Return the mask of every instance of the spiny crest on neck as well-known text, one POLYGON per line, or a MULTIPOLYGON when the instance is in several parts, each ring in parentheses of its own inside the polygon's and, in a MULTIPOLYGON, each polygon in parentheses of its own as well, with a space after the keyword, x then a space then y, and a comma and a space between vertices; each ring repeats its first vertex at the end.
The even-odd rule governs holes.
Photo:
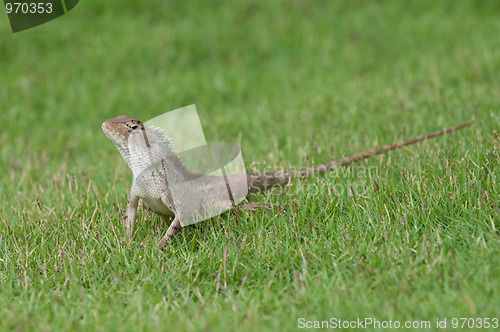
POLYGON ((149 129, 153 135, 157 138, 157 142, 162 145, 169 150, 173 150, 175 145, 174 144, 173 140, 167 134, 163 128, 155 126, 145 126, 145 128, 149 128, 149 129))
POLYGON ((133 173, 134 179, 141 175, 145 171, 157 166, 160 163, 168 158, 172 155, 173 144, 172 141, 161 128, 150 126, 144 126, 144 129, 139 131, 135 131, 130 134, 127 145, 128 155, 128 163, 129 167, 133 173))

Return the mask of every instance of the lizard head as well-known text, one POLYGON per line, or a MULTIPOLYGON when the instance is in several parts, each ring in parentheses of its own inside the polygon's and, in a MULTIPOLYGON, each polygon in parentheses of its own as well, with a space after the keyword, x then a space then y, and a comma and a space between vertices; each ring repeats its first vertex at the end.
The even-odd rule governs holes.
POLYGON ((172 149, 172 142, 166 135, 162 129, 144 125, 140 120, 123 115, 110 119, 102 123, 102 128, 105 134, 118 150, 126 162, 134 173, 138 172, 148 166, 166 156, 172 149))
POLYGON ((127 143, 129 137, 131 133, 135 130, 143 130, 144 126, 140 120, 131 118, 124 115, 122 115, 115 118, 110 119, 106 121, 102 124, 102 128, 107 137, 116 145, 116 143, 127 143))

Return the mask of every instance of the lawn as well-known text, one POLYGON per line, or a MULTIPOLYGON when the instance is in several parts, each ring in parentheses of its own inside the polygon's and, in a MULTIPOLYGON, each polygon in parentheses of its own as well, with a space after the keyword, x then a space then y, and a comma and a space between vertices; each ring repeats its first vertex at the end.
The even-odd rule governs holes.
POLYGON ((492 1, 239 1, 108 1, 84 0, 64 16, 36 28, 12 34, 6 14, 0 11, 0 288, 0 330, 162 330, 245 331, 296 330, 315 321, 337 322, 368 319, 435 326, 445 319, 449 330, 458 318, 473 318, 475 326, 500 319, 500 195, 499 172, 500 134, 500 3, 492 1), (460 131, 385 154, 279 190, 249 195, 248 200, 274 203, 274 209, 249 212, 231 211, 184 229, 166 250, 158 251, 156 244, 168 227, 168 221, 141 209, 134 244, 122 245, 123 219, 132 174, 99 127, 104 120, 124 114, 146 121, 164 112, 196 103, 207 140, 235 142, 241 145, 248 169, 298 168, 330 161, 385 144, 475 120, 475 124, 460 131))

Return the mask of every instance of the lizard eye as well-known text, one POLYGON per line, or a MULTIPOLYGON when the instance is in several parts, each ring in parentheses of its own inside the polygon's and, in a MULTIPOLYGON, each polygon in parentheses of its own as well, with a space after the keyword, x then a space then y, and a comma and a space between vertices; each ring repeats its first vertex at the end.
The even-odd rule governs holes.
POLYGON ((134 130, 138 128, 139 126, 137 124, 133 124, 132 126, 131 124, 131 129, 134 130))

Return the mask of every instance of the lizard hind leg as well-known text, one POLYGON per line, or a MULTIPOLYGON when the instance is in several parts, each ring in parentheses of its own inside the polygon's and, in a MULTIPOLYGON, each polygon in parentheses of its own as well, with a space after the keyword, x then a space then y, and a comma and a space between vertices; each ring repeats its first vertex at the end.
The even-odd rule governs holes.
POLYGON ((180 219, 177 214, 176 214, 174 219, 171 224, 167 230, 167 231, 158 244, 158 245, 160 249, 164 249, 166 246, 170 244, 175 235, 179 233, 181 228, 181 224, 180 219))

